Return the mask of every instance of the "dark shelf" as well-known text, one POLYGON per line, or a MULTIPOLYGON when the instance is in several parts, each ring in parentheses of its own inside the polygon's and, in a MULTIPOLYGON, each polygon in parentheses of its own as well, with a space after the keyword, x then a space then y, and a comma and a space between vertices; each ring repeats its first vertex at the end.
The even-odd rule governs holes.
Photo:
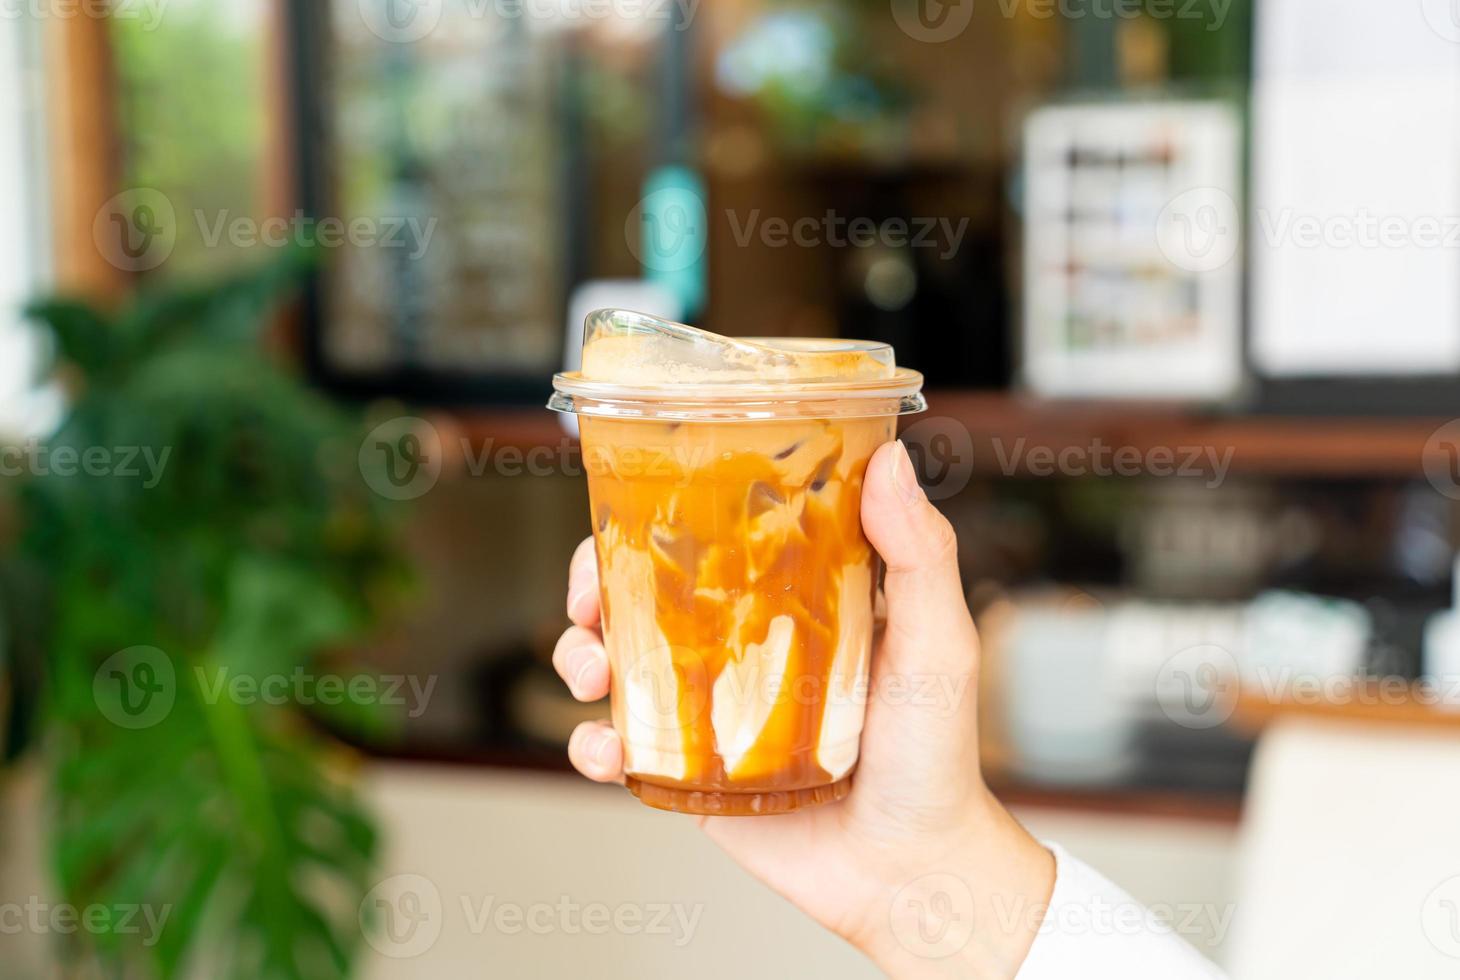
MULTIPOLYGON (((1058 401, 1001 393, 936 390, 928 393, 929 412, 906 421, 911 425, 942 417, 968 433, 974 471, 986 475, 1040 475, 1030 471, 1028 450, 1035 447, 1088 449, 1094 445, 1135 449, 1143 458, 1153 450, 1176 450, 1178 462, 1192 449, 1213 449, 1221 458, 1230 449, 1232 473, 1304 477, 1422 477, 1427 452, 1443 452, 1443 446, 1426 446, 1436 431, 1449 420, 1438 418, 1312 417, 1223 414, 1172 404, 1058 401)), ((525 449, 540 445, 560 446, 568 437, 553 414, 544 409, 466 409, 443 416, 444 424, 455 425, 473 444, 488 440, 525 449)))

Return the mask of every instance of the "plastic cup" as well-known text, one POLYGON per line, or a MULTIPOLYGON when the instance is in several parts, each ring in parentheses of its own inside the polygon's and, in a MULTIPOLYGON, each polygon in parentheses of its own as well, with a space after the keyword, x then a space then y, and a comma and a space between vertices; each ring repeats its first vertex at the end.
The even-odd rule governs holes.
POLYGON ((628 788, 648 805, 681 812, 738 815, 782 813, 845 797, 858 758, 873 632, 873 599, 880 568, 860 525, 860 497, 867 462, 878 447, 894 438, 898 415, 923 409, 920 374, 893 366, 890 347, 859 341, 769 339, 737 342, 625 311, 600 311, 587 318, 584 370, 594 368, 588 353, 596 339, 651 346, 646 381, 621 361, 606 381, 577 372, 557 375, 551 408, 578 414, 600 578, 603 635, 611 666, 612 722, 623 740, 628 788))

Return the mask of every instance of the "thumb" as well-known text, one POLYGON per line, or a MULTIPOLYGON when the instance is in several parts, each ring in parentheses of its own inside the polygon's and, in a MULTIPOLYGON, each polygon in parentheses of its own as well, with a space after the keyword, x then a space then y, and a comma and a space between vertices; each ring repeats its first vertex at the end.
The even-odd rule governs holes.
POLYGON ((930 503, 919 484, 904 443, 898 441, 881 446, 870 460, 864 482, 861 515, 864 532, 886 565, 887 628, 884 638, 884 654, 898 670, 932 670, 954 674, 972 669, 977 636, 968 609, 958 569, 956 535, 948 520, 930 503))

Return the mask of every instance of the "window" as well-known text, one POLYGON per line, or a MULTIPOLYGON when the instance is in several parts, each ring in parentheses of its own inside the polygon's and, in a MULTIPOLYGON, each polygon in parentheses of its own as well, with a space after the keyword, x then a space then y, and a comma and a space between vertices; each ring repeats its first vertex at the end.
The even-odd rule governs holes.
POLYGON ((44 128, 40 51, 35 23, 22 18, 0 18, 0 132, 7 136, 0 140, 0 439, 27 435, 43 430, 54 416, 55 396, 38 390, 35 384, 39 338, 22 320, 22 307, 48 278, 50 249, 45 190, 41 162, 44 128))

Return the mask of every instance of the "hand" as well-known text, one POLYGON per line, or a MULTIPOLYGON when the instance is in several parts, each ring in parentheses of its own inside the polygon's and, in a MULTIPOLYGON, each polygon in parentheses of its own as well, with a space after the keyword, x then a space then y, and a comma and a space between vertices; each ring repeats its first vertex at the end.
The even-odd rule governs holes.
MULTIPOLYGON (((902 442, 881 446, 868 465, 862 501, 863 530, 885 562, 886 625, 875 654, 860 759, 848 797, 837 803, 770 817, 697 817, 705 832, 735 860, 829 929, 847 939, 894 976, 1014 977, 1041 922, 1029 912, 1049 900, 1054 878, 1054 859, 993 799, 980 774, 975 708, 979 642, 960 583, 954 530, 921 491, 902 442)), ((579 700, 598 700, 609 691, 609 665, 599 632, 599 590, 591 538, 579 547, 570 566, 568 613, 575 625, 562 636, 552 657, 557 670, 579 700)), ((582 774, 597 781, 623 781, 620 736, 605 722, 581 724, 569 741, 569 759, 582 774)))

